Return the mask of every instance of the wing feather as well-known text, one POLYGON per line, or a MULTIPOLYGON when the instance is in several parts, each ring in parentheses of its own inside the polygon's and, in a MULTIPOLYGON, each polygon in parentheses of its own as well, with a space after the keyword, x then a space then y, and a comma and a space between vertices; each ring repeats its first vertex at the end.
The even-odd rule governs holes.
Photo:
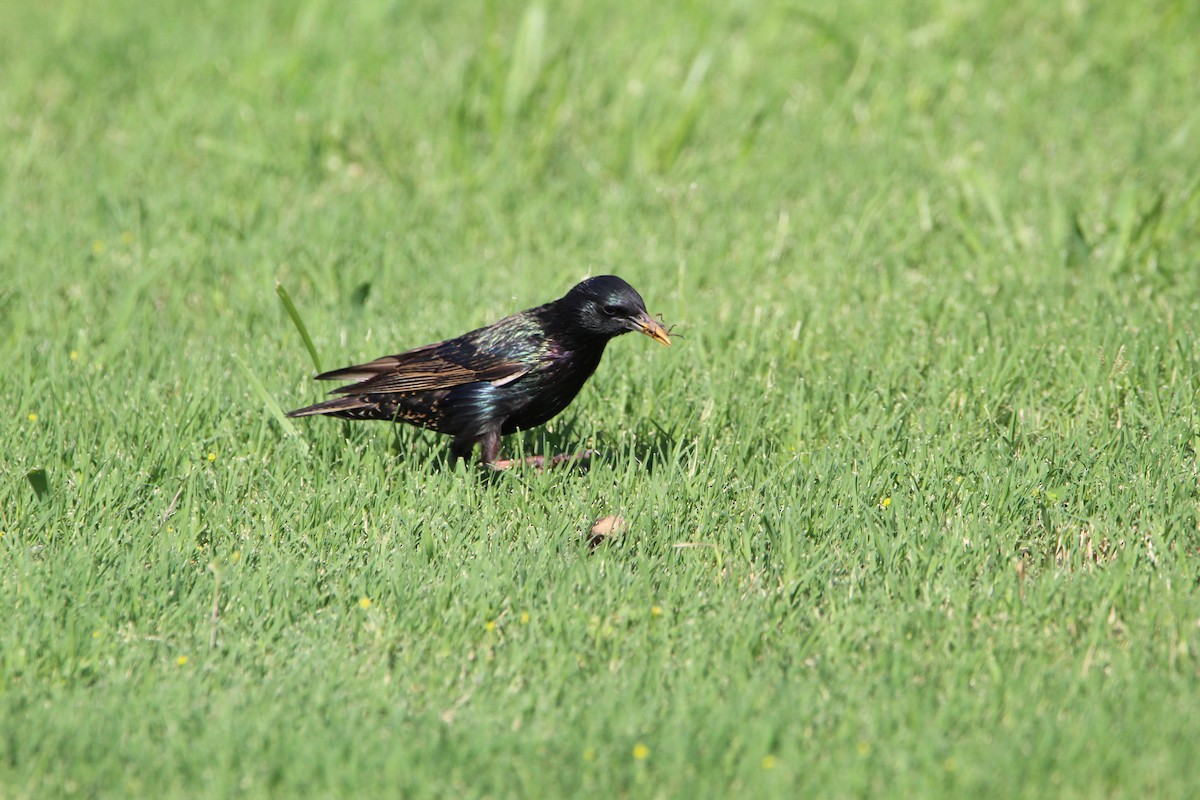
POLYGON ((367 363, 323 373, 317 376, 318 380, 352 381, 349 385, 332 390, 336 394, 370 394, 404 393, 453 388, 467 383, 486 382, 502 385, 517 379, 529 371, 528 365, 465 345, 461 340, 450 340, 417 348, 400 354, 383 357, 367 363))

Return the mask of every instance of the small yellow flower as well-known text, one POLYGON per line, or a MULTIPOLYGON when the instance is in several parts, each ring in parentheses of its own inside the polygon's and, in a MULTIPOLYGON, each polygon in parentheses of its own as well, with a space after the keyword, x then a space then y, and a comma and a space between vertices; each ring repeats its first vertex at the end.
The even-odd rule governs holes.
POLYGON ((778 760, 776 756, 769 754, 762 758, 761 765, 764 770, 771 770, 776 768, 778 764, 778 760))
POLYGON ((101 632, 98 630, 94 630, 92 633, 92 638, 95 639, 99 639, 101 636, 101 632))
POLYGON ((176 662, 178 666, 184 666, 189 662, 188 656, 182 655, 177 658, 176 662))
POLYGON ((34 412, 30 412, 27 416, 28 422, 37 422, 38 418, 38 414, 34 412))
POLYGON ((887 509, 891 504, 892 500, 893 499, 889 496, 882 498, 879 502, 879 509, 887 509))
POLYGON ((106 247, 105 242, 101 240, 94 240, 92 244, 92 253, 98 255, 103 253, 106 247))
POLYGON ((655 617, 661 616, 663 614, 663 610, 659 605, 653 605, 650 610, 651 615, 655 617))
POLYGON ((214 462, 216 460, 217 456, 215 452, 209 452, 207 456, 207 460, 210 462, 214 462))
POLYGON ((644 760, 650 755, 650 749, 644 743, 638 743, 633 747, 632 754, 634 759, 639 761, 644 760))
POLYGON ((121 234, 121 241, 125 244, 131 244, 134 240, 134 236, 131 231, 126 231, 121 234))
POLYGON ((79 357, 79 352, 76 350, 72 350, 69 357, 71 361, 77 361, 79 357))
POLYGON ((373 601, 368 597, 365 596, 360 599, 359 604, 360 608, 364 609, 369 609, 372 605, 373 601))
POLYGON ((590 762, 594 761, 596 757, 596 753, 595 749, 591 747, 588 747, 584 749, 582 756, 585 762, 590 762))
POLYGON ((496 627, 496 623, 494 620, 490 620, 485 623, 485 629, 489 632, 494 631, 496 627))
POLYGON ((528 624, 530 621, 530 614, 527 612, 522 612, 520 616, 520 622, 523 624, 528 624))

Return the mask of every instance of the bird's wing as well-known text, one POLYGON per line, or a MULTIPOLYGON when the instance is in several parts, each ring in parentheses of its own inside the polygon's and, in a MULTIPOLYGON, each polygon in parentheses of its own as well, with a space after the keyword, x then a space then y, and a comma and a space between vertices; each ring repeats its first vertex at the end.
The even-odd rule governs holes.
POLYGON ((338 394, 383 393, 402 393, 445 389, 469 383, 484 382, 503 385, 519 378, 529 371, 529 366, 499 355, 478 349, 459 339, 420 347, 400 354, 383 357, 365 364, 343 368, 318 375, 317 380, 341 380, 355 383, 333 390, 338 394))

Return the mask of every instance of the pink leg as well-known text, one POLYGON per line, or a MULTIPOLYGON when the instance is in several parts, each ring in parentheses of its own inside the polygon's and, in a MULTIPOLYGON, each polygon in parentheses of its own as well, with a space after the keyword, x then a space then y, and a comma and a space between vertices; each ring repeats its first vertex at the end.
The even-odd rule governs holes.
POLYGON ((532 456, 521 459, 507 459, 490 462, 488 466, 496 470, 502 470, 522 466, 528 466, 539 470, 565 465, 569 465, 588 461, 597 452, 589 449, 580 453, 555 455, 549 458, 541 455, 532 456))

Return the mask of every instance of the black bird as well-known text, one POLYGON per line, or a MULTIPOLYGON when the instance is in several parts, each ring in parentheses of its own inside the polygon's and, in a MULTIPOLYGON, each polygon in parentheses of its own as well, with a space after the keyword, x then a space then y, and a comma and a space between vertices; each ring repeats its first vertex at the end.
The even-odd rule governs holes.
POLYGON ((608 340, 631 331, 641 331, 667 347, 672 342, 663 324, 649 315, 640 294, 619 277, 608 275, 583 280, 558 300, 514 314, 491 325, 451 339, 366 363, 319 374, 316 379, 354 382, 333 391, 341 397, 289 412, 287 416, 329 415, 348 419, 398 421, 452 435, 451 455, 468 460, 477 442, 481 447, 481 464, 508 467, 512 462, 498 462, 501 436, 545 423, 566 408, 598 366, 608 340))

